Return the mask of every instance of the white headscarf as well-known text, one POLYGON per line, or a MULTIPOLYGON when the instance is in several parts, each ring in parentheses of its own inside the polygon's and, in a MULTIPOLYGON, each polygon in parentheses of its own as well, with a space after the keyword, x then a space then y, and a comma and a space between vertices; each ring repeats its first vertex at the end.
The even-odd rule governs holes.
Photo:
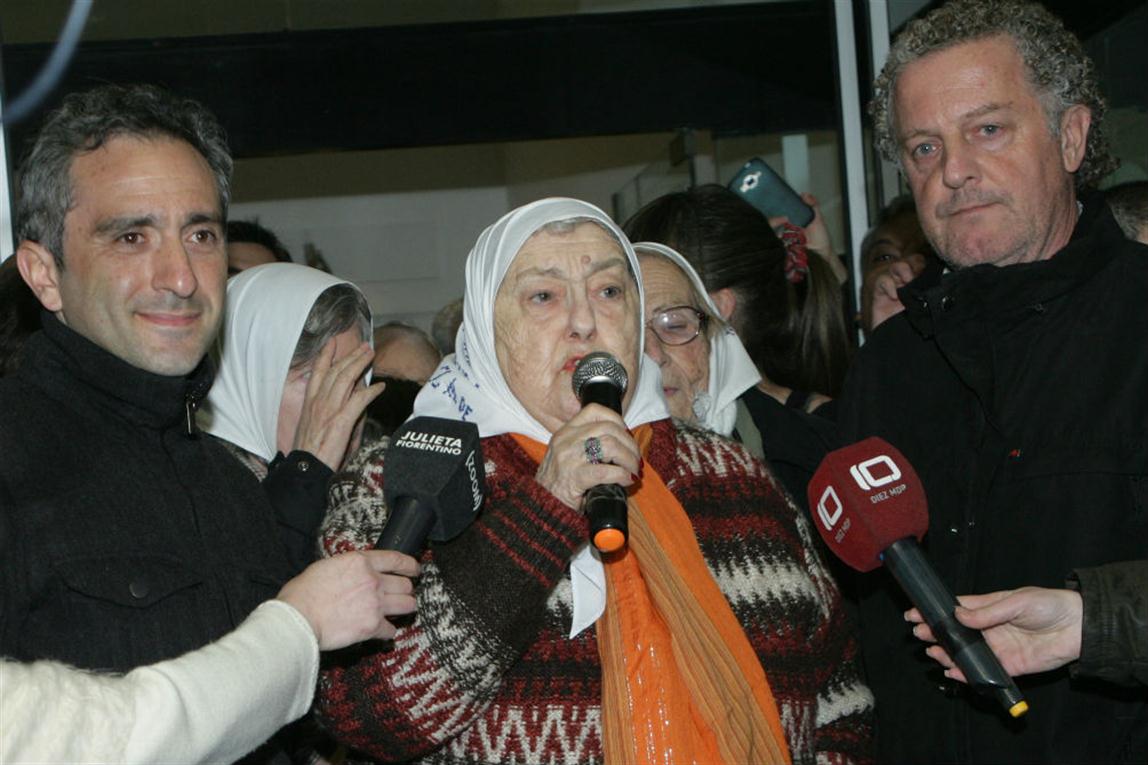
MULTIPOLYGON (((481 437, 517 432, 543 443, 549 443, 551 435, 512 394, 499 367, 495 350, 493 313, 496 295, 509 267, 525 242, 546 224, 576 218, 596 220, 617 237, 638 283, 639 311, 645 303, 636 254, 624 234, 602 210, 588 203, 568 198, 549 198, 530 203, 505 215, 481 234, 467 260, 463 321, 457 333, 455 354, 446 356, 414 402, 414 416, 428 415, 477 423, 481 437)), ((670 416, 661 391, 660 371, 644 353, 644 332, 639 341, 639 369, 636 380, 629 381, 634 390, 623 417, 629 428, 670 416)))
MULTIPOLYGON (((723 323, 721 330, 710 339, 708 388, 706 392, 698 396, 693 403, 694 412, 703 426, 728 437, 733 431, 736 418, 736 402, 742 393, 755 386, 762 378, 732 327, 723 323)), ((720 321, 721 315, 708 293, 700 277, 685 257, 675 250, 663 244, 651 242, 634 243, 634 249, 640 253, 659 255, 667 258, 683 271, 704 303, 704 309, 711 317, 720 321)))
MULTIPOLYGON (((637 282, 639 322, 644 314, 644 297, 637 258, 625 234, 599 208, 581 201, 564 198, 550 198, 533 202, 507 214, 481 234, 467 260, 463 320, 456 337, 456 353, 446 356, 414 402, 414 416, 428 415, 477 423, 482 438, 514 432, 548 444, 552 434, 532 417, 509 389, 495 354, 493 310, 497 293, 511 263, 525 242, 547 223, 583 217, 600 223, 617 237, 637 282)), ((571 560, 573 611, 571 638, 594 623, 605 608, 605 573, 596 550, 585 544, 571 560)), ((661 390, 660 372, 655 362, 644 354, 644 333, 640 333, 637 379, 629 381, 634 392, 623 415, 628 428, 670 417, 661 390)))
POLYGON ((291 361, 307 318, 318 297, 332 286, 350 283, 319 270, 298 264, 270 263, 245 270, 228 280, 224 324, 217 345, 219 368, 207 398, 207 411, 202 423, 208 432, 270 462, 277 453, 277 430, 279 409, 291 361))

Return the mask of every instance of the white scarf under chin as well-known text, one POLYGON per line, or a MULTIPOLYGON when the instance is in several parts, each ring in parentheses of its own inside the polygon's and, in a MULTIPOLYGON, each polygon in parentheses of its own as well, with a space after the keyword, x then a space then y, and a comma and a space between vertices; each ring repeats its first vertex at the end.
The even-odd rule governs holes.
MULTIPOLYGON (((482 438, 515 432, 549 445, 551 433, 531 416, 511 392, 498 365, 494 341, 494 306, 498 289, 516 255, 530 237, 548 223, 583 217, 599 222, 616 236, 635 275, 641 274, 635 253, 621 229, 602 211, 589 203, 567 198, 553 198, 536 201, 508 213, 482 233, 467 258, 463 321, 456 336, 456 352, 444 359, 416 398, 413 417, 427 415, 476 423, 482 438)), ((571 637, 595 622, 605 608, 605 570, 588 544, 574 556, 571 574, 575 600, 571 637)), ((644 338, 639 341, 639 371, 630 383, 634 390, 623 417, 629 428, 670 417, 661 390, 660 373, 655 363, 644 354, 644 338)), ((644 315, 644 293, 638 278, 639 316, 644 315)))

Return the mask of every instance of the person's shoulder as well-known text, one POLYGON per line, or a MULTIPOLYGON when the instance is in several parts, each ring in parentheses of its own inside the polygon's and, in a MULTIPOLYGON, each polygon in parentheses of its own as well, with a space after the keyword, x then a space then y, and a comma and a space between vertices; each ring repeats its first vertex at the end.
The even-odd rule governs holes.
POLYGON ((776 469, 782 463, 805 466, 812 473, 826 453, 838 445, 836 418, 837 400, 830 400, 822 408, 831 407, 835 410, 831 418, 786 406, 755 387, 742 394, 754 426, 759 434, 764 454, 768 462, 776 469))
POLYGON ((1065 247, 1065 251, 1076 249, 1082 250, 1086 256, 1101 256, 1109 265, 1118 264, 1142 272, 1148 271, 1148 246, 1128 237, 1120 227, 1106 202, 1098 195, 1085 195, 1084 200, 1084 211, 1072 241, 1065 247))
MULTIPOLYGON (((913 315, 908 309, 900 312, 883 322, 872 331, 858 351, 858 358, 865 356, 879 357, 890 354, 900 353, 927 343, 929 339, 914 326, 913 315)), ((904 299, 912 300, 916 296, 924 293, 905 293, 904 299)))
POLYGON ((1083 275, 1080 281, 1080 288, 1074 291, 1068 305, 1074 309, 1084 309, 1090 318, 1104 317, 1115 325, 1125 327, 1131 332, 1140 332, 1148 321, 1148 301, 1143 300, 1148 287, 1148 246, 1133 240, 1125 238, 1113 222, 1110 228, 1121 234, 1117 236, 1108 231, 1108 236, 1081 243, 1085 248, 1081 254, 1086 263, 1096 264, 1088 271, 1089 265, 1083 266, 1083 275))
POLYGON ((880 324, 856 353, 848 371, 842 392, 837 401, 838 418, 842 409, 849 406, 849 399, 857 395, 858 391, 875 385, 883 391, 919 377, 931 378, 936 368, 944 363, 933 337, 915 326, 908 312, 902 312, 880 324))
POLYGON ((22 381, 17 379, 15 375, 8 375, 0 378, 0 405, 5 413, 4 417, 0 419, 0 430, 9 422, 11 416, 16 415, 21 409, 14 405, 27 395, 26 384, 22 381))
POLYGON ((1140 273, 1148 273, 1148 245, 1132 239, 1124 239, 1113 245, 1116 249, 1115 260, 1126 264, 1140 273))
POLYGON ((710 429, 676 418, 659 421, 653 424, 655 431, 655 447, 658 445, 659 436, 673 438, 678 446, 684 443, 699 445, 712 444, 721 444, 730 440, 710 429))
POLYGON ((935 402, 955 394, 963 383, 946 360, 934 338, 918 331, 904 312, 883 323, 870 337, 855 356, 849 369, 840 395, 836 400, 834 432, 841 443, 848 443, 882 431, 878 424, 899 423, 910 428, 922 409, 931 408, 935 402))
POLYGON ((384 478, 386 459, 392 440, 390 436, 384 436, 364 444, 353 454, 344 467, 335 474, 330 483, 328 509, 320 529, 320 543, 324 556, 329 556, 343 552, 372 548, 384 526, 388 515, 384 494, 384 478))
POLYGON ((42 437, 58 432, 62 421, 61 403, 51 398, 41 386, 31 384, 18 372, 0 378, 0 422, 0 454, 4 454, 6 460, 11 459, 13 447, 21 443, 29 444, 42 441, 42 437))
MULTIPOLYGON (((708 429, 687 423, 674 418, 662 427, 673 436, 674 456, 680 467, 691 473, 702 474, 714 471, 724 476, 738 475, 765 476, 767 472, 766 466, 741 443, 708 429)), ((658 448, 658 440, 655 436, 654 447, 658 448)))

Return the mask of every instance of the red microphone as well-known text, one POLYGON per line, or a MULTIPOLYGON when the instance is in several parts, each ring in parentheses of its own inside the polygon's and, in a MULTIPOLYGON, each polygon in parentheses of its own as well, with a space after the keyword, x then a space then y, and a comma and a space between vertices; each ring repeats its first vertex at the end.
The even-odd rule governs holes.
POLYGON ((984 640, 982 633, 958 622, 954 612, 958 602, 926 558, 918 543, 928 529, 927 501, 920 479, 905 457, 887 441, 873 437, 827 454, 808 485, 808 500, 818 531, 833 552, 852 568, 867 573, 884 563, 971 685, 980 692, 994 694, 1012 717, 1020 717, 1028 711, 1028 704, 984 640))

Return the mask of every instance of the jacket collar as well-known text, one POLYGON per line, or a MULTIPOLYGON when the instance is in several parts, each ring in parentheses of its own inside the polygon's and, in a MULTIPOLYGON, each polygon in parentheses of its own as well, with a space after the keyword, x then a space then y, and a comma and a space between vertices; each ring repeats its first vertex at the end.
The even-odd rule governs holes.
POLYGON ((44 311, 41 315, 43 330, 30 337, 18 374, 59 399, 93 404, 110 409, 132 423, 146 427, 163 428, 186 423, 192 433, 195 410, 210 388, 214 374, 213 365, 206 356, 189 375, 173 377, 155 374, 129 364, 66 326, 54 314, 44 311))
POLYGON ((971 321, 981 321, 1019 312, 1042 311, 1044 304, 1077 287, 1102 269, 1117 254, 1123 236, 1100 192, 1084 192, 1080 198, 1083 208, 1068 244, 1050 258, 1042 261, 1007 266, 979 265, 948 274, 935 286, 920 290, 911 284, 900 293, 910 322, 923 337, 930 337, 942 329, 951 329, 971 321))

